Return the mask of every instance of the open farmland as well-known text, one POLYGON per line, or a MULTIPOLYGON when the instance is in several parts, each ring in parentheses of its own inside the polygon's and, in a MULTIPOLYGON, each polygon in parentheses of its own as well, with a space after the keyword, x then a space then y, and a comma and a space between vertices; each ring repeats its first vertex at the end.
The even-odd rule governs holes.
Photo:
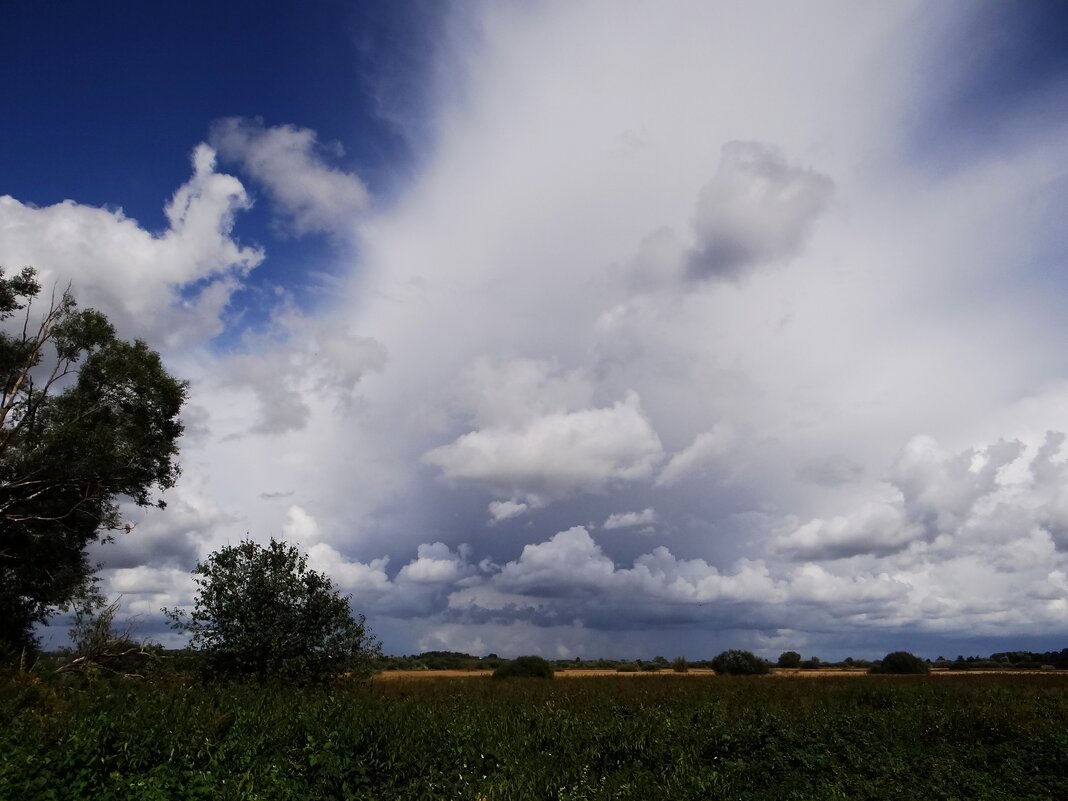
POLYGON ((829 676, 816 681, 662 675, 495 681, 486 677, 382 679, 368 685, 313 689, 248 685, 202 686, 183 682, 99 685, 88 691, 20 676, 3 686, 0 704, 0 799, 509 799, 766 799, 875 798, 1064 799, 1068 785, 1068 673, 935 677, 829 676))

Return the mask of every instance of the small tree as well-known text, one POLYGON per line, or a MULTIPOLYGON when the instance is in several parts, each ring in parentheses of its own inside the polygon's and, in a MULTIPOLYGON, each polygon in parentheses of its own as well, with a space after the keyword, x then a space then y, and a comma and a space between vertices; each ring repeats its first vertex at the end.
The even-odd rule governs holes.
POLYGON ((779 668, 798 668, 801 663, 801 654, 795 651, 786 651, 779 656, 777 664, 779 668))
POLYGON ((728 650, 721 653, 713 659, 712 666, 717 674, 728 675, 754 675, 765 674, 769 672, 769 667, 766 661, 747 651, 741 650, 728 650))
POLYGON ((873 665, 869 672, 873 673, 896 674, 925 674, 929 672, 929 665, 922 659, 906 651, 895 651, 887 654, 882 661, 873 665))
POLYGON ((679 656, 672 661, 672 670, 677 673, 686 673, 689 669, 688 663, 685 657, 679 656))
POLYGON ((164 609, 175 629, 191 634, 191 645, 204 654, 203 670, 211 677, 254 678, 260 681, 278 677, 298 683, 319 683, 342 672, 369 675, 380 648, 368 632, 363 614, 354 618, 347 598, 340 596, 327 576, 307 568, 307 559, 295 548, 272 539, 266 548, 248 539, 214 553, 194 569, 198 588, 194 611, 164 609))

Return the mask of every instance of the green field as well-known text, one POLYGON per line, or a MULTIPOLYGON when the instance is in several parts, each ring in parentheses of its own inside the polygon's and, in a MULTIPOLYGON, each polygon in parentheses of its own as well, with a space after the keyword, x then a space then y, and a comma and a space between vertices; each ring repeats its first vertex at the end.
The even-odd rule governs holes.
POLYGON ((394 680, 361 686, 309 689, 247 685, 205 686, 179 681, 64 686, 21 674, 0 687, 0 799, 43 801, 50 799, 481 799, 1068 799, 1068 673, 1038 675, 889 677, 751 678, 656 676, 494 681, 490 678, 394 680))

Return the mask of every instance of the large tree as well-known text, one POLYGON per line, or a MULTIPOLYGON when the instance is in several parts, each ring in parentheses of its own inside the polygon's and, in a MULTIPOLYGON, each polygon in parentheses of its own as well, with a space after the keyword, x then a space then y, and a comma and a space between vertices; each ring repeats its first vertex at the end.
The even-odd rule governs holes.
POLYGON ((87 556, 87 545, 124 526, 119 504, 124 499, 140 506, 164 506, 155 493, 174 485, 179 471, 176 459, 182 426, 178 416, 186 395, 186 384, 166 373, 159 356, 142 341, 127 342, 119 338, 105 316, 93 309, 79 309, 70 291, 52 291, 46 307, 40 308, 41 287, 32 267, 7 277, 0 267, 0 577, 0 655, 36 646, 32 627, 91 589, 94 568, 87 556))

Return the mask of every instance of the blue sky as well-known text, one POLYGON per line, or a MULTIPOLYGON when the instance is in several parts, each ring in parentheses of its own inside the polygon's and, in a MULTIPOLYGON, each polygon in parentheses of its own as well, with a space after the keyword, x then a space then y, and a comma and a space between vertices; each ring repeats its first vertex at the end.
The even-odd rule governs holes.
POLYGON ((130 510, 135 530, 96 552, 104 585, 149 636, 167 637, 158 608, 191 603, 190 568, 213 550, 246 536, 297 541, 367 615, 389 652, 441 649, 557 656, 709 656, 727 647, 843 658, 911 647, 929 656, 1064 646, 1068 633, 1068 368, 1062 298, 1068 185, 1068 16, 1059 3, 611 3, 351 3, 325 1, 296 4, 77 4, 9 3, 0 14, 0 107, 8 110, 0 143, 0 265, 35 264, 48 281, 73 280, 78 298, 105 311, 124 335, 145 337, 192 386, 179 482, 165 512, 130 510))
MULTIPOLYGON (((212 121, 231 116, 261 117, 269 124, 292 122, 316 131, 333 166, 357 173, 379 199, 386 201, 410 173, 418 143, 427 136, 418 117, 441 14, 438 3, 351 3, 322 0, 311 3, 276 3, 266 15, 261 4, 248 2, 161 4, 153 8, 134 2, 79 4, 61 9, 16 2, 5 13, 2 41, 10 80, 2 87, 4 107, 18 111, 7 130, 0 168, 7 193, 40 206, 71 198, 97 206, 120 207, 152 232, 164 227, 163 204, 187 175, 189 145, 204 138, 212 121)), ((337 253, 322 236, 297 241, 272 229, 266 203, 257 203, 241 219, 240 239, 270 245, 271 256, 251 278, 250 287, 281 283, 301 292, 300 272, 309 267, 330 270, 337 253)), ((238 296, 234 305, 249 315, 257 315, 255 298, 238 296)))

